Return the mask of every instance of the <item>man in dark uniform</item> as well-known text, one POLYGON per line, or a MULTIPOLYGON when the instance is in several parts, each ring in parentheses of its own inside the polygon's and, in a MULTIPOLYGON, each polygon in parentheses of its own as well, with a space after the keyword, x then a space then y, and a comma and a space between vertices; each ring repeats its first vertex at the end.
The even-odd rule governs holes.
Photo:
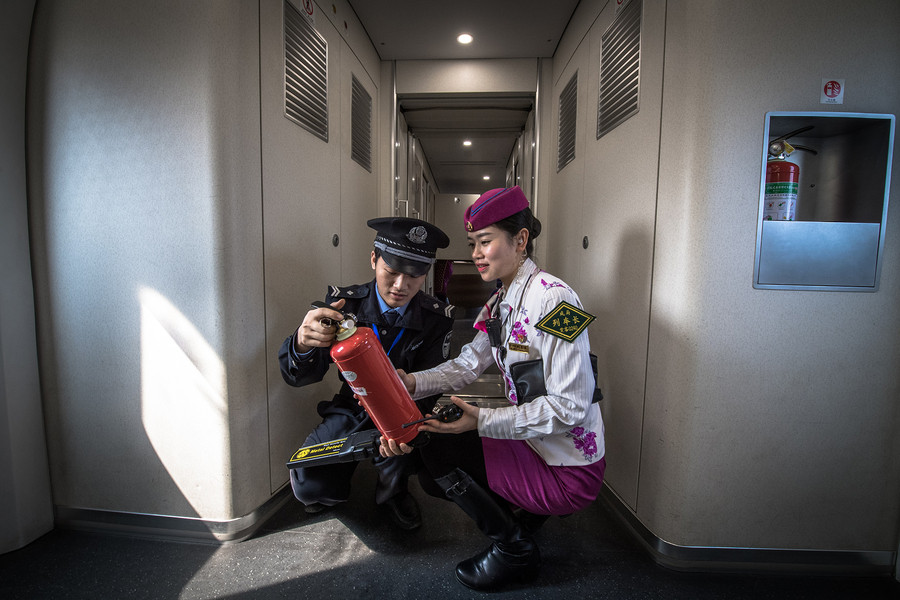
MULTIPOLYGON (((340 288, 331 286, 324 301, 332 308, 316 308, 309 311, 298 329, 285 340, 279 352, 280 371, 286 383, 298 387, 322 380, 332 361, 329 352, 335 337, 334 327, 323 325, 323 319, 341 320, 341 310, 355 314, 359 325, 374 329, 394 367, 413 372, 433 367, 447 359, 449 351, 454 307, 422 292, 421 288, 435 259, 436 249, 449 246, 449 238, 437 227, 424 221, 408 218, 380 218, 368 221, 367 225, 377 231, 371 256, 375 279, 364 284, 340 288)), ((415 453, 406 456, 374 459, 378 477, 375 499, 377 504, 388 507, 393 521, 402 529, 415 529, 421 525, 421 517, 417 503, 407 490, 408 476, 417 470, 419 457, 415 453)), ((291 484, 295 496, 306 505, 307 513, 348 500, 351 480, 357 462, 291 469, 291 484)), ((350 432, 375 428, 344 381, 341 389, 332 399, 319 402, 317 409, 323 420, 304 441, 304 446, 346 437, 350 432)), ((416 401, 423 414, 430 412, 439 396, 416 401)))

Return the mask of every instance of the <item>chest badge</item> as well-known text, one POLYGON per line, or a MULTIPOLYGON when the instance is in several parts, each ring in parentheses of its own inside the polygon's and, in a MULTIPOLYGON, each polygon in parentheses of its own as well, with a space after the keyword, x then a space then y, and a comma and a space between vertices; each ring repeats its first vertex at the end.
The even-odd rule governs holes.
POLYGON ((529 353, 529 345, 510 342, 508 343, 508 348, 510 351, 522 353, 529 353))
POLYGON ((443 358, 447 359, 450 353, 452 338, 452 331, 447 333, 443 341, 442 350, 443 358))
POLYGON ((563 301, 558 304, 555 308, 536 324, 536 328, 570 342, 574 341, 596 317, 568 303, 563 301))

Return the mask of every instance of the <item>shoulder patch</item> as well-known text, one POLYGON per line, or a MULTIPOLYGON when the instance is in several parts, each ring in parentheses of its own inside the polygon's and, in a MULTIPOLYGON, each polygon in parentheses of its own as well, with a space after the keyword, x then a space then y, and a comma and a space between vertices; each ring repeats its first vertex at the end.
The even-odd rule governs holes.
POLYGON ((596 317, 566 302, 562 301, 542 319, 534 327, 572 343, 596 317))
POLYGON ((367 286, 364 284, 343 287, 333 286, 329 286, 328 296, 332 298, 348 298, 355 299, 364 298, 368 296, 369 291, 367 286))
POLYGON ((432 296, 423 293, 420 303, 422 307, 430 312, 442 315, 450 319, 453 319, 455 315, 455 306, 444 302, 432 296))

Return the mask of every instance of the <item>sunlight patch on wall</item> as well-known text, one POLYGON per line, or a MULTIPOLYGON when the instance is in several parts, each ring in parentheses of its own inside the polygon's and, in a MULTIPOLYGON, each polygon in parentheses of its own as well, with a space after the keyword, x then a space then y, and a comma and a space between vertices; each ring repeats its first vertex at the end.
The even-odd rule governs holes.
POLYGON ((142 423, 152 446, 174 482, 201 518, 218 519, 231 514, 229 434, 228 424, 226 371, 222 359, 195 326, 169 300, 153 289, 143 287, 139 293, 141 312, 141 334, 140 338, 142 423))

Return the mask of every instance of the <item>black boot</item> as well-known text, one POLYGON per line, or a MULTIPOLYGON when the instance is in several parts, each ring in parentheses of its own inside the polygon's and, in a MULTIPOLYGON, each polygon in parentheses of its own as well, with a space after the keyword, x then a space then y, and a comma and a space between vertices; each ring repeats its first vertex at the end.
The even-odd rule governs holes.
POLYGON ((518 521, 524 532, 527 536, 534 536, 543 525, 550 517, 550 515, 545 515, 532 513, 520 508, 513 510, 514 516, 518 521))
POLYGON ((446 476, 435 480, 449 498, 474 520, 479 529, 493 541, 492 545, 480 554, 459 563, 456 570, 458 580, 468 587, 481 591, 494 591, 508 584, 530 582, 537 577, 540 564, 539 549, 530 535, 526 535, 511 511, 502 506, 485 490, 461 470, 456 469, 446 476))

